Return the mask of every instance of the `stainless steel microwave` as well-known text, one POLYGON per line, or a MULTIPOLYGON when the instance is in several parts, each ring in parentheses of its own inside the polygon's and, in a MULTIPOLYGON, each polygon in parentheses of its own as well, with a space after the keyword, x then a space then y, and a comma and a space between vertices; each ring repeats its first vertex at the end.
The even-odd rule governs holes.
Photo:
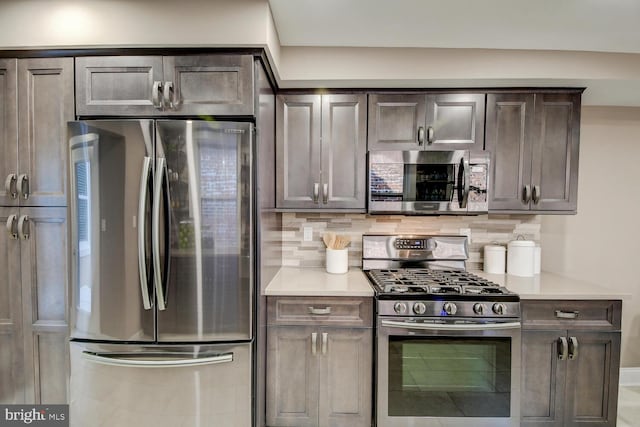
POLYGON ((489 153, 472 154, 466 150, 454 151, 369 151, 368 156, 368 212, 374 214, 438 215, 448 214, 472 215, 488 212, 489 170, 489 153))

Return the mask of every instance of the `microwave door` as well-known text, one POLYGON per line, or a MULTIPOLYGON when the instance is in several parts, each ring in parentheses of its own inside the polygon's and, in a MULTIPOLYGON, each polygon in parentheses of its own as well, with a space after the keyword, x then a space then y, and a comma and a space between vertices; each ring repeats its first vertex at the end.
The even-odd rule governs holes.
POLYGON ((70 220, 72 252, 70 321, 72 338, 112 341, 126 341, 147 342, 155 340, 152 276, 149 254, 148 214, 150 206, 149 188, 152 164, 153 124, 151 120, 99 120, 68 122, 68 134, 71 179, 70 184, 70 220))

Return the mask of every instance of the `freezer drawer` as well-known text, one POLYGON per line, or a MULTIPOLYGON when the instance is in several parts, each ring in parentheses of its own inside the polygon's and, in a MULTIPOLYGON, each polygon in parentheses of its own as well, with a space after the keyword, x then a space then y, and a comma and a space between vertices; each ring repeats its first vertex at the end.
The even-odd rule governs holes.
POLYGON ((250 343, 218 345, 185 346, 181 345, 143 346, 71 342, 70 426, 149 427, 175 426, 204 427, 250 427, 252 422, 250 343))

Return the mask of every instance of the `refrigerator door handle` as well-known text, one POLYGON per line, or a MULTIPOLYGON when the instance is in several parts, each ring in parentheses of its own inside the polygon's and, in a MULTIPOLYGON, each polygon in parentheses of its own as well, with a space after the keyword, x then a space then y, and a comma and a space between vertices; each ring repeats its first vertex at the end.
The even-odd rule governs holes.
POLYGON ((138 262, 140 283, 142 295, 143 305, 145 310, 150 310, 152 306, 152 302, 149 294, 148 283, 148 277, 146 264, 145 241, 146 236, 145 229, 145 213, 146 203, 148 196, 148 183, 151 161, 150 157, 145 156, 143 166, 140 182, 140 191, 137 222, 138 234, 138 262))
POLYGON ((211 355, 199 355, 195 357, 190 357, 192 353, 121 353, 95 352, 83 351, 82 354, 83 359, 92 362, 112 366, 127 367, 150 368, 184 367, 216 364, 233 362, 233 353, 227 353, 211 355))
POLYGON ((166 159, 160 156, 157 161, 156 175, 154 181, 154 185, 152 217, 152 245, 154 276, 154 281, 157 298, 157 305, 159 310, 166 310, 166 305, 165 294, 163 289, 161 273, 160 250, 160 200, 162 193, 162 188, 166 159))

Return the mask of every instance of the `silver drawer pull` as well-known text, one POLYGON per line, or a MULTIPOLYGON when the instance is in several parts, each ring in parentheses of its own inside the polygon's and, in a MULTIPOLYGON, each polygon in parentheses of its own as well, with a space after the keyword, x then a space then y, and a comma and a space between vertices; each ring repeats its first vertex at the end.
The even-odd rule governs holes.
POLYGON ((567 319, 575 319, 579 316, 579 311, 570 311, 556 310, 554 315, 558 318, 567 319))
POLYGON ((308 307, 308 310, 310 314, 315 315, 327 315, 331 314, 331 307, 322 308, 308 307))

